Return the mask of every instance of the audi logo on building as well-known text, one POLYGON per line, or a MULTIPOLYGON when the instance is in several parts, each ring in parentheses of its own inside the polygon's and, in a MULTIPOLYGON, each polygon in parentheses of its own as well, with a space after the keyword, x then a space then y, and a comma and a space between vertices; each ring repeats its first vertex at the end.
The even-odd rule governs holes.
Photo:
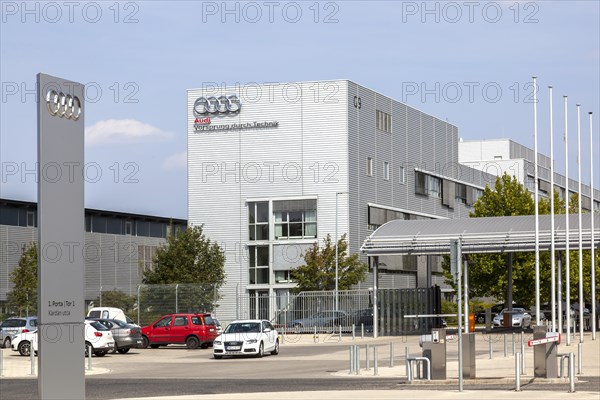
POLYGON ((193 111, 196 116, 200 116, 210 114, 232 114, 240 112, 242 104, 237 95, 230 95, 226 96, 224 95, 217 97, 213 96, 207 97, 200 97, 195 101, 193 111))
POLYGON ((52 89, 47 91, 46 99, 48 110, 51 115, 75 121, 77 121, 81 115, 82 111, 81 101, 77 96, 73 96, 69 94, 65 94, 52 89))

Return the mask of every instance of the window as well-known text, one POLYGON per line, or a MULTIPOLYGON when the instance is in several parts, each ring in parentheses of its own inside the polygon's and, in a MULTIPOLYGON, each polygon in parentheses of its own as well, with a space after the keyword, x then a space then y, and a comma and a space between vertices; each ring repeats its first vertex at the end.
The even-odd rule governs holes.
POLYGON ((278 283, 289 283, 293 282, 291 278, 291 272, 289 271, 275 271, 275 282, 278 283))
POLYGON ((367 174, 368 176, 372 176, 373 174, 373 160, 371 157, 367 157, 367 174))
POLYGON ((375 230, 387 222, 397 219, 409 219, 407 214, 402 212, 370 206, 368 208, 368 230, 375 230))
POLYGON ((384 162, 383 165, 383 174, 384 180, 389 180, 390 178, 390 167, 389 162, 384 162))
POLYGON ((269 284, 269 246, 249 246, 249 284, 269 284))
POLYGON ((376 111, 376 126, 378 130, 381 130, 388 133, 391 133, 391 115, 387 113, 377 110, 376 111))
POLYGON ((172 317, 170 316, 166 316, 157 322, 154 326, 154 328, 161 327, 166 327, 170 326, 171 321, 172 317))
POLYGON ((152 246, 138 245, 138 264, 139 268, 138 272, 138 276, 143 276, 143 272, 151 270, 153 267, 153 258, 156 253, 157 246, 152 246))
POLYGON ((125 224, 125 234, 127 235, 131 235, 132 233, 132 222, 130 221, 126 221, 125 224))
POLYGON ((405 184, 406 182, 406 177, 405 168, 404 166, 400 166, 399 169, 399 183, 401 184, 405 184))
POLYGON ((442 193, 441 190, 441 181, 439 178, 429 175, 427 175, 427 183, 426 181, 428 195, 431 197, 440 198, 442 193))
POLYGON ((27 211, 27 227, 34 227, 35 225, 35 212, 33 211, 27 211))
POLYGON ((277 201, 273 203, 275 238, 277 240, 281 239, 300 238, 317 238, 317 200, 309 199, 307 200, 291 200, 277 201))
POLYGON ((260 240, 269 240, 269 219, 268 202, 248 202, 249 218, 249 241, 260 240))
POLYGON ((173 326, 186 326, 188 325, 187 318, 188 317, 182 316, 179 316, 175 317, 173 326))
POLYGON ((455 197, 456 201, 460 203, 465 204, 467 203, 467 186, 463 184, 459 183, 456 183, 455 193, 455 197))

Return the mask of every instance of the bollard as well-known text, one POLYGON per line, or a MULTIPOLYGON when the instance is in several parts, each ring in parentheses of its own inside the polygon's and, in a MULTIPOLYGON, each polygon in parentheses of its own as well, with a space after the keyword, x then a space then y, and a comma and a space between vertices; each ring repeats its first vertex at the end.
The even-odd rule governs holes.
POLYGON ((354 346, 350 346, 349 349, 349 374, 352 374, 354 371, 354 353, 353 355, 354 350, 354 346))
POLYGON ((390 342, 390 368, 393 368, 394 366, 394 343, 392 342, 390 342))
POLYGON ((578 362, 578 375, 581 375, 582 373, 582 342, 578 343, 578 354, 577 358, 578 362))
POLYGON ((355 324, 352 324, 352 340, 355 340, 355 324))
POLYGON ((88 370, 92 370, 92 349, 91 345, 87 345, 88 351, 88 370))
POLYGON ((521 367, 521 372, 524 376, 525 373, 526 367, 526 357, 525 351, 526 349, 524 340, 522 340, 521 345, 521 362, 522 360, 521 367))
POLYGON ((516 354, 515 343, 515 334, 516 333, 512 332, 512 354, 514 355, 516 354))
POLYGON ((35 353, 33 347, 33 343, 31 340, 30 345, 30 365, 31 369, 30 371, 30 375, 35 375, 35 362, 34 355, 35 353))
POLYGON ((409 372, 408 360, 409 356, 409 349, 407 345, 405 348, 405 362, 406 376, 409 377, 410 377, 409 372))
POLYGON ((493 357, 493 345, 492 338, 490 337, 488 337, 489 359, 492 359, 493 357))
POLYGON ((575 391, 574 378, 574 355, 573 353, 569 353, 569 378, 570 388, 569 393, 574 393, 575 391))
POLYGON ((342 327, 340 324, 339 329, 338 343, 339 342, 341 342, 342 338, 342 327))
POLYGON ((360 356, 359 347, 357 344, 355 347, 355 356, 356 366, 355 373, 356 375, 360 374, 360 356))
POLYGON ((318 342, 317 333, 317 329, 315 325, 314 330, 313 342, 316 343, 318 342))
POLYGON ((367 342, 366 347, 366 369, 369 370, 370 368, 369 350, 369 345, 367 342))
POLYGON ((364 323, 361 323, 361 339, 364 339, 364 323))
POLYGON ((378 348, 375 346, 373 350, 374 354, 374 376, 378 376, 378 348))
POLYGON ((504 334, 503 336, 504 342, 503 355, 506 359, 507 355, 507 341, 506 334, 504 334))
POLYGON ((521 359, 521 353, 516 352, 518 353, 515 353, 515 386, 516 384, 515 391, 517 391, 517 392, 521 391, 520 384, 520 377, 521 373, 520 369, 521 359))

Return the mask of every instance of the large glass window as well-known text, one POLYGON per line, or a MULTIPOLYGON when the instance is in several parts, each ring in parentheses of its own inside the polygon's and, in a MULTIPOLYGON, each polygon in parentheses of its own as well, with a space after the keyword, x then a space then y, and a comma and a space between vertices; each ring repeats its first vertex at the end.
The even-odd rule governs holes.
POLYGON ((269 284, 269 246, 249 246, 249 284, 269 284))
POLYGON ((463 184, 459 183, 456 183, 455 190, 455 198, 457 202, 461 203, 466 204, 467 200, 467 186, 463 184))
POLYGON ((256 240, 269 240, 269 219, 268 202, 248 202, 249 218, 249 240, 253 241, 256 240))
POLYGON ((274 215, 274 219, 275 239, 306 238, 317 238, 317 219, 316 200, 293 200, 277 201, 273 203, 274 215))

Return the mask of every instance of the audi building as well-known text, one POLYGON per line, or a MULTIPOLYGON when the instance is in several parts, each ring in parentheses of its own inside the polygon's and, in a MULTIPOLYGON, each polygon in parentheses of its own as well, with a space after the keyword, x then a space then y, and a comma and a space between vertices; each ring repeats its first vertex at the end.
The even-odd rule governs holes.
MULTIPOLYGON (((284 300, 294 284, 289 271, 303 263, 302 254, 316 241, 347 234, 350 252, 357 253, 364 239, 378 227, 391 219, 466 218, 473 204, 488 183, 496 181, 494 176, 458 163, 458 130, 456 126, 348 80, 326 81, 188 89, 188 220, 190 225, 204 224, 204 230, 208 237, 222 245, 226 254, 226 280, 218 313, 224 321, 240 317, 241 299, 263 297, 271 300, 253 311, 253 317, 271 318, 288 303, 284 300)), ((403 288, 426 287, 436 284, 444 287, 440 259, 433 256, 380 257, 379 287, 384 288, 403 288)), ((373 277, 370 273, 366 280, 357 285, 357 289, 373 287, 373 277)))

